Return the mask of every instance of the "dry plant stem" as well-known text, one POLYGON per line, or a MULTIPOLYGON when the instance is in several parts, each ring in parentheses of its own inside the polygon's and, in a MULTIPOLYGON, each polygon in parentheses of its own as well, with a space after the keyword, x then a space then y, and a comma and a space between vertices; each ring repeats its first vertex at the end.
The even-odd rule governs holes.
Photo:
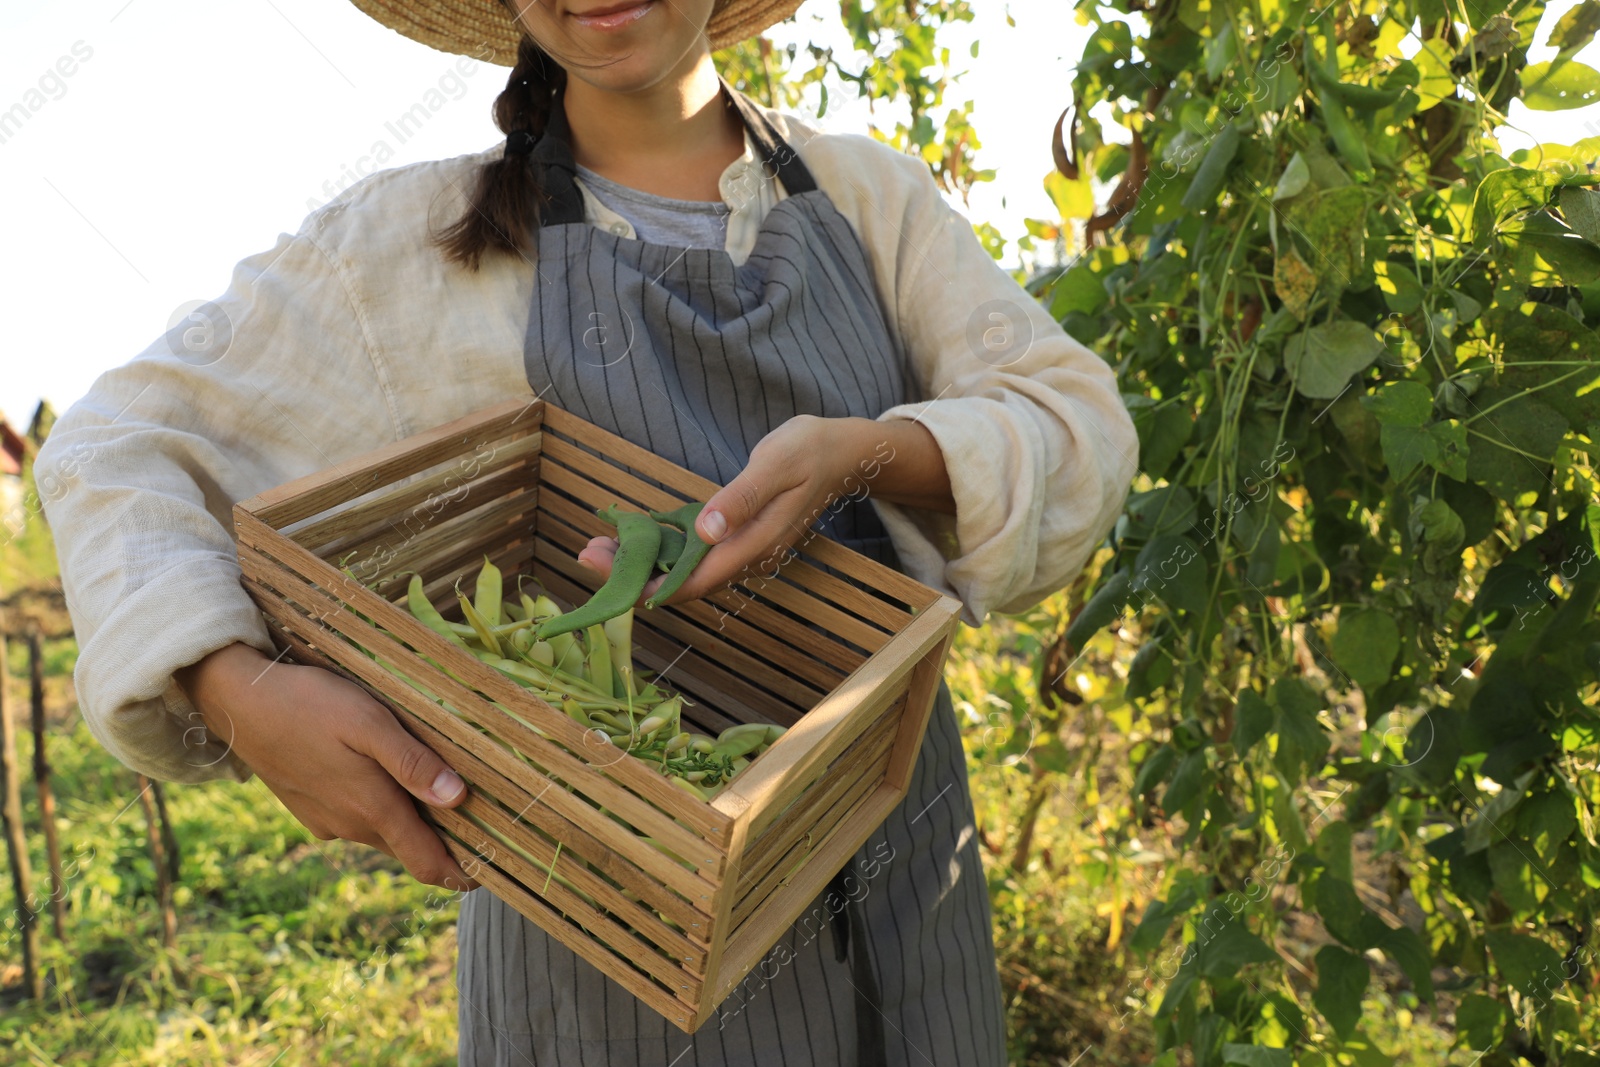
POLYGON ((139 797, 145 818, 147 845, 156 874, 158 903, 162 913, 163 931, 163 945, 172 950, 176 944, 176 918, 172 903, 172 886, 162 844, 159 817, 153 795, 156 784, 141 774, 138 778, 139 797))
POLYGON ((29 633, 27 641, 29 651, 31 720, 34 742, 33 765, 51 880, 51 911, 54 934, 58 940, 64 939, 64 900, 65 892, 59 841, 55 819, 55 806, 46 739, 42 649, 40 634, 36 630, 29 633))
POLYGON ((4 635, 0 632, 0 793, 4 793, 0 811, 12 873, 12 882, 16 900, 17 922, 22 943, 24 990, 35 1000, 43 999, 43 977, 39 967, 38 915, 33 906, 27 848, 23 825, 19 775, 17 768, 15 728, 7 696, 6 643, 4 635))

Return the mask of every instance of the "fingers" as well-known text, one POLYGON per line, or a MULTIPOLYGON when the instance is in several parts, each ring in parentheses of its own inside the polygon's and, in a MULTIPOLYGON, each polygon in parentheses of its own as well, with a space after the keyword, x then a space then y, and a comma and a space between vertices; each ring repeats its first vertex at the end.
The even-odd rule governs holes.
POLYGON ((708 544, 719 545, 745 527, 777 497, 801 484, 805 479, 808 467, 795 445, 809 428, 809 416, 801 416, 791 420, 759 442, 752 451, 745 469, 727 485, 714 494, 702 510, 696 522, 696 533, 708 544))
POLYGON ((787 517, 797 513, 804 513, 805 493, 803 489, 794 489, 777 495, 761 513, 711 550, 695 569, 691 577, 668 602, 675 603, 700 598, 721 589, 732 581, 769 571, 781 558, 782 551, 805 533, 804 529, 791 522, 787 517))
POLYGON ((424 883, 454 890, 475 888, 477 883, 466 874, 447 850, 435 830, 422 820, 403 795, 396 794, 396 807, 381 827, 387 852, 402 863, 413 877, 424 883))
POLYGON ((373 713, 365 716, 354 737, 347 739, 351 747, 377 761, 399 785, 423 802, 438 807, 454 807, 466 798, 465 783, 439 756, 401 727, 389 711, 375 704, 373 713))
POLYGON ((579 562, 598 572, 602 578, 608 578, 619 544, 616 538, 608 537, 595 537, 590 540, 587 545, 579 554, 577 558, 579 562))

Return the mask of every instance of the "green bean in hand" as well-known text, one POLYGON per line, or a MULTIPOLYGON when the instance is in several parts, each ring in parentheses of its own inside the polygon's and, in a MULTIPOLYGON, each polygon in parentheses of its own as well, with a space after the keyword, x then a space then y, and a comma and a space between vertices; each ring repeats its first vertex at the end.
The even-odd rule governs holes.
POLYGON ((596 514, 617 528, 619 545, 609 578, 584 605, 569 612, 541 622, 535 632, 540 640, 602 623, 631 609, 641 595, 652 574, 660 545, 661 529, 657 521, 642 513, 620 511, 616 504, 596 514))

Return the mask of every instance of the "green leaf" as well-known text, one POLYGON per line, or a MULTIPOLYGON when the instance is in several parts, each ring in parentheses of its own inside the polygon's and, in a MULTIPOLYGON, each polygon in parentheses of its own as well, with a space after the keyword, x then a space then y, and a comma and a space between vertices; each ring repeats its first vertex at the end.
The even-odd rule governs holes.
POLYGON ((1091 637, 1117 618, 1121 613, 1127 601, 1131 580, 1128 571, 1118 571, 1103 582, 1068 628, 1065 638, 1070 647, 1077 651, 1083 649, 1091 637))
POLYGON ((1498 998, 1475 993, 1463 997, 1456 1011, 1456 1029, 1459 1042, 1469 1049, 1479 1051, 1486 1051, 1498 1045, 1506 1010, 1504 1005, 1498 998))
POLYGON ((1272 726, 1273 714, 1271 707, 1254 690, 1244 689, 1239 692, 1235 709, 1235 725, 1231 740, 1236 754, 1241 756, 1248 752, 1265 736, 1272 726))
POLYGON ((1528 65, 1521 73, 1523 88, 1522 102, 1530 109, 1545 111, 1567 110, 1584 106, 1600 98, 1600 72, 1589 66, 1569 59, 1564 61, 1558 60, 1528 65))
POLYGON ((1504 930, 1494 930, 1485 934, 1485 941, 1495 965, 1504 977, 1513 987, 1526 996, 1543 998, 1565 983, 1561 955, 1547 943, 1535 937, 1504 930))
POLYGON ((1547 211, 1538 211, 1519 219, 1502 221, 1498 231, 1511 253, 1507 265, 1511 274, 1523 281, 1536 280, 1541 261, 1568 285, 1587 285, 1600 279, 1600 247, 1565 226, 1547 211))
POLYGON ((1204 774, 1207 763, 1205 753, 1203 749, 1185 754, 1160 801, 1162 811, 1173 814, 1185 809, 1197 798, 1205 780, 1204 774))
POLYGON ((1395 928, 1388 928, 1379 938, 1376 945, 1397 964, 1411 981, 1419 998, 1425 1002, 1433 1001, 1434 989, 1432 980, 1433 958, 1421 934, 1409 927, 1402 926, 1395 928))
POLYGON ((1237 41, 1231 23, 1225 23, 1219 32, 1211 39, 1206 48, 1204 66, 1207 77, 1214 82, 1232 65, 1237 55, 1237 41))
POLYGON ((1340 820, 1326 826, 1318 835, 1313 845, 1313 852, 1325 865, 1329 876, 1348 881, 1352 879, 1353 865, 1351 847, 1353 828, 1348 821, 1340 820))
POLYGON ((1400 264, 1379 260, 1373 264, 1378 287, 1386 304, 1391 311, 1401 314, 1410 314, 1420 307, 1425 292, 1416 276, 1410 269, 1400 264))
POLYGON ((1285 1049, 1261 1046, 1230 1043, 1223 1045, 1223 1064, 1241 1067, 1293 1067, 1294 1061, 1292 1053, 1285 1049))
POLYGON ((1545 206, 1549 192, 1557 179, 1553 173, 1514 167, 1507 167, 1490 172, 1480 184, 1476 193, 1473 211, 1475 237, 1480 241, 1487 241, 1494 232, 1500 220, 1512 214, 1545 206))
POLYGON ((1452 551, 1465 543, 1465 527, 1463 521, 1444 499, 1434 499, 1412 513, 1413 535, 1433 546, 1438 546, 1446 551, 1452 551))
POLYGON ((1184 532, 1193 526, 1198 514, 1198 508, 1190 491, 1182 486, 1162 486, 1155 489, 1130 495, 1125 508, 1128 524, 1126 536, 1151 538, 1163 534, 1184 532))
POLYGON ((1478 807, 1477 815, 1464 827, 1463 851, 1468 854, 1484 850, 1496 841, 1503 840, 1508 829, 1514 828, 1514 821, 1507 819, 1508 814, 1521 802, 1523 792, 1520 788, 1503 789, 1478 807))
POLYGON ((1400 647, 1400 632, 1394 617, 1389 611, 1361 610, 1348 613, 1341 611, 1331 645, 1332 658, 1354 681, 1365 689, 1375 688, 1388 680, 1400 647))
MULTIPOLYGON (((1569 429, 1581 431, 1590 423, 1600 421, 1600 336, 1571 315, 1555 307, 1540 303, 1513 308, 1497 308, 1491 317, 1493 330, 1500 340, 1505 365, 1496 387, 1496 398, 1537 390, 1537 400, 1557 410, 1566 420, 1569 429)), ((1484 396, 1471 399, 1480 408, 1484 406, 1484 396)), ((1490 412, 1486 419, 1495 420, 1498 413, 1490 412)))
POLYGON ((1403 752, 1403 770, 1424 782, 1441 786, 1452 780, 1461 754, 1459 735, 1459 716, 1445 709, 1435 708, 1418 720, 1407 737, 1403 752))
POLYGON ((1530 914, 1538 908, 1541 894, 1549 888, 1546 876, 1531 863, 1527 850, 1516 842, 1501 840, 1491 844, 1487 853, 1493 884, 1502 901, 1516 914, 1530 914))
MULTIPOLYGON (((1600 192, 1584 187, 1571 186, 1561 189, 1558 198, 1559 207, 1568 226, 1591 242, 1600 243, 1600 192)), ((1587 0, 1583 7, 1600 12, 1600 0, 1587 0)), ((1569 11, 1569 15, 1580 9, 1576 8, 1569 11)))
POLYGON ((1426 463, 1431 465, 1438 460, 1438 442, 1425 428, 1407 425, 1384 425, 1380 433, 1380 440, 1385 463, 1393 480, 1401 481, 1420 465, 1426 463))
POLYGON ((1399 381, 1381 385, 1371 393, 1361 398, 1361 403, 1384 425, 1420 427, 1427 424, 1431 416, 1433 405, 1433 397, 1426 385, 1412 381, 1399 381))
POLYGON ((1313 399, 1333 399, 1343 392, 1353 375, 1371 365, 1385 349, 1370 328, 1361 323, 1346 319, 1317 325, 1299 333, 1285 345, 1285 366, 1300 393, 1313 399))
POLYGON ((1137 952, 1151 952, 1160 945, 1175 918, 1192 908, 1197 898, 1193 886, 1187 886, 1164 901, 1152 899, 1130 940, 1131 947, 1137 952))
POLYGON ((1050 311, 1051 315, 1059 321, 1074 311, 1089 315, 1097 314, 1110 300, 1103 283, 1103 277, 1087 266, 1079 265, 1062 273, 1053 284, 1050 311))
POLYGON ((1371 927, 1376 918, 1361 903, 1351 883, 1324 873, 1315 882, 1314 905, 1325 927, 1332 936, 1359 952, 1374 946, 1382 932, 1371 927))
POLYGON ((1278 181, 1272 197, 1274 201, 1286 200, 1301 193, 1310 183, 1311 177, 1309 167, 1301 154, 1297 151, 1290 159, 1278 181))
POLYGON ((1135 798, 1142 798, 1149 794, 1160 782, 1164 781, 1179 756, 1178 750, 1169 744, 1163 744, 1148 757, 1140 768, 1134 783, 1133 794, 1135 798))
POLYGON ((1140 552, 1135 563, 1132 587, 1134 594, 1142 598, 1153 594, 1172 607, 1189 612, 1204 611, 1209 595, 1209 566, 1199 547, 1189 537, 1166 534, 1152 538, 1140 552))
POLYGON ((1242 137, 1238 127, 1230 123, 1223 126, 1208 149, 1188 188, 1182 198, 1181 205, 1186 211, 1197 212, 1205 211, 1214 206, 1221 191, 1229 169, 1238 151, 1242 137))
POLYGON ((1361 999, 1372 976, 1366 958, 1335 945, 1325 945, 1316 953, 1317 986, 1312 1001, 1342 1039, 1347 1040, 1354 1032, 1361 1016, 1361 999))
POLYGON ((1474 398, 1476 409, 1486 414, 1470 422, 1472 448, 1467 463, 1467 475, 1501 499, 1513 501, 1523 493, 1543 489, 1550 484, 1547 468, 1566 431, 1566 420, 1550 406, 1533 397, 1518 396, 1504 403, 1497 390, 1485 390, 1474 398))
POLYGON ((1600 0, 1585 0, 1566 11, 1553 28, 1547 40, 1547 45, 1569 53, 1575 52, 1587 45, 1600 29, 1600 0))
POLYGON ((1330 739, 1316 715, 1323 703, 1307 683, 1297 678, 1282 678, 1274 684, 1269 700, 1278 711, 1276 722, 1279 744, 1274 763, 1292 778, 1297 779, 1321 765, 1331 744, 1330 739))
POLYGON ((1548 855, 1553 853, 1558 845, 1569 837, 1577 827, 1577 817, 1574 797, 1564 792, 1545 792, 1528 797, 1520 807, 1517 823, 1518 832, 1525 839, 1536 844, 1540 854, 1548 855), (1542 837, 1544 844, 1538 844, 1542 837))
MULTIPOLYGON (((1200 973, 1207 978, 1232 977, 1241 967, 1255 963, 1275 962, 1279 957, 1269 946, 1245 927, 1241 918, 1230 917, 1224 920, 1224 925, 1207 939, 1203 940, 1197 956, 1200 973)), ((1208 932, 1208 928, 1201 927, 1202 939, 1208 932)))
POLYGON ((1135 427, 1139 435, 1141 468, 1154 478, 1163 477, 1193 433, 1194 421, 1186 407, 1175 404, 1165 404, 1134 412, 1135 427))
POLYGON ((1454 419, 1435 423, 1427 428, 1436 445, 1436 454, 1427 461, 1434 468, 1449 477, 1459 481, 1467 478, 1467 464, 1470 452, 1465 425, 1454 419))

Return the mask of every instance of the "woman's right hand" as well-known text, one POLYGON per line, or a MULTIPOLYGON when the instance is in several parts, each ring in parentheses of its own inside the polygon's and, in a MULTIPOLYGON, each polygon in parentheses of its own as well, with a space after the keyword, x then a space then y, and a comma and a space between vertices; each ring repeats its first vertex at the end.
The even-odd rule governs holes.
POLYGON ((212 735, 225 741, 306 828, 321 840, 340 838, 370 845, 399 860, 418 881, 458 891, 476 887, 414 807, 412 796, 433 807, 454 807, 466 798, 465 784, 436 754, 407 732, 389 711, 357 685, 321 668, 274 662, 251 646, 237 643, 216 651, 176 675, 212 735))

